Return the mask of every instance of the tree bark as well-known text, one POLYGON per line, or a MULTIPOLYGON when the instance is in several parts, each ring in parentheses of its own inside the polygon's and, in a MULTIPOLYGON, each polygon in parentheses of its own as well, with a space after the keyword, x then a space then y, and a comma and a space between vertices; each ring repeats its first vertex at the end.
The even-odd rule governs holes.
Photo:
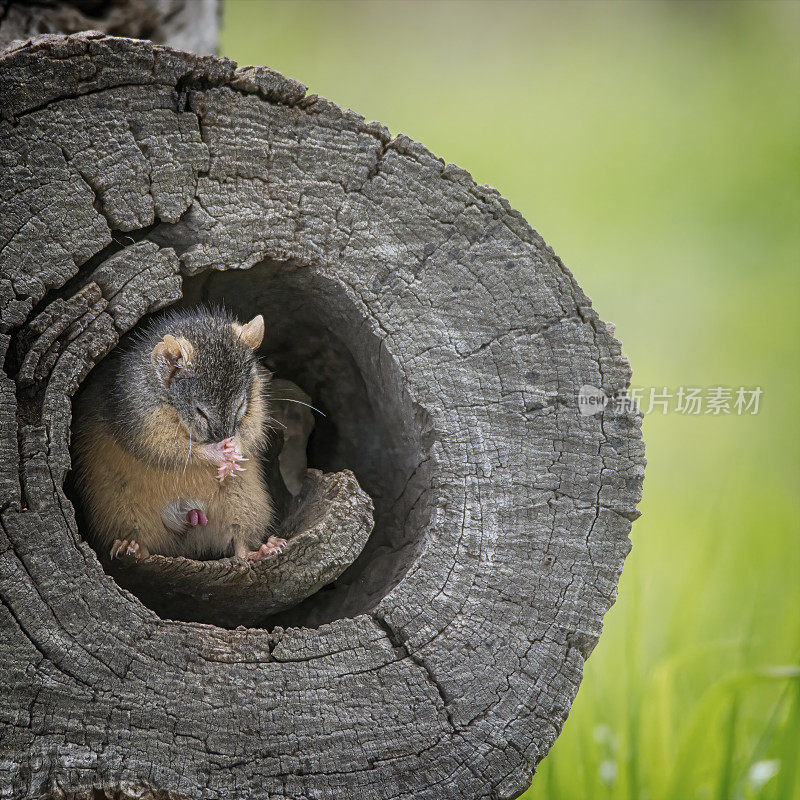
POLYGON ((51 33, 69 34, 91 30, 132 38, 151 39, 154 43, 167 45, 201 54, 216 53, 219 9, 218 0, 71 0, 5 0, 0 11, 0 51, 14 41, 23 41, 40 34, 51 33))
POLYGON ((644 462, 639 415, 612 403, 593 417, 578 414, 577 391, 587 383, 611 397, 625 390, 631 374, 621 349, 559 258, 499 194, 410 140, 312 94, 275 72, 98 34, 35 39, 0 57, 0 305, 4 370, 0 378, 0 694, 0 784, 3 797, 100 797, 430 800, 512 798, 522 793, 562 727, 616 591, 641 490, 644 462), (165 306, 224 300, 243 319, 262 312, 267 320, 266 360, 278 376, 296 382, 324 412, 310 443, 309 464, 326 471, 351 469, 375 503, 375 528, 358 560, 330 587, 278 616, 276 627, 228 629, 164 619, 114 582, 85 541, 68 492, 70 399, 88 373, 142 317, 165 306))

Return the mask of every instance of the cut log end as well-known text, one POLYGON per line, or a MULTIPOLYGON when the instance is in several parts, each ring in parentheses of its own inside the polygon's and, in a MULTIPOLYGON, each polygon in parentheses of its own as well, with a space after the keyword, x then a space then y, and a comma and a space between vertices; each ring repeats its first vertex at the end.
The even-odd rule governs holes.
MULTIPOLYGON (((0 686, 5 687, 0 722, 0 782, 7 797, 224 798, 233 792, 266 800, 333 800, 345 796, 399 800, 503 800, 523 792, 565 720, 617 587, 640 494, 645 461, 638 415, 610 405, 594 416, 578 413, 578 391, 587 384, 610 397, 625 391, 631 373, 622 350, 562 262, 500 195, 402 135, 397 137, 270 71, 95 33, 37 39, 0 55, 0 354, 0 686), (242 320, 264 314, 268 367, 300 386, 325 411, 309 441, 308 464, 333 476, 312 476, 311 498, 338 485, 319 519, 334 517, 355 497, 337 544, 351 543, 306 574, 301 593, 278 598, 273 610, 312 592, 304 601, 269 616, 265 628, 227 628, 160 618, 105 573, 81 535, 64 483, 70 469, 70 400, 93 367, 145 316, 168 306, 222 300, 242 320), (350 469, 374 503, 374 528, 370 535, 365 502, 343 470, 350 469), (368 535, 360 555, 330 583, 368 535)), ((285 556, 238 575, 230 561, 189 567, 158 559, 145 568, 179 576, 191 599, 222 570, 224 589, 269 573, 279 585, 285 556)), ((329 544, 309 501, 297 521, 296 554, 329 544)))
POLYGON ((26 0, 26 2, 5 2, 0 21, 0 50, 42 34, 69 34, 90 30, 138 39, 149 39, 155 43, 203 54, 216 53, 219 18, 218 0, 26 0))

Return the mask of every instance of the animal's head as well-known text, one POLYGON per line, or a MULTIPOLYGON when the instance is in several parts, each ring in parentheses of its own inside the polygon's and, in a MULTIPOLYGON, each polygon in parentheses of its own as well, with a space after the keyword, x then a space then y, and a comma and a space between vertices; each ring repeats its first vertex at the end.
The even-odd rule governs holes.
POLYGON ((168 321, 159 340, 153 346, 150 355, 154 375, 163 401, 173 408, 191 440, 199 444, 220 442, 236 435, 250 413, 260 412, 260 386, 254 386, 260 382, 255 353, 264 338, 264 320, 260 314, 244 325, 223 314, 209 313, 194 316, 174 317, 168 321))

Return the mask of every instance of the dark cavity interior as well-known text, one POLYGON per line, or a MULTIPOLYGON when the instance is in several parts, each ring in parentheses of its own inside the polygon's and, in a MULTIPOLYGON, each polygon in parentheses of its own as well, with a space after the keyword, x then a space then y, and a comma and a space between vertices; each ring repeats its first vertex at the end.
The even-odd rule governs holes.
POLYGON ((379 338, 373 334, 354 300, 343 287, 313 267, 267 261, 245 271, 209 272, 183 280, 184 297, 173 307, 186 308, 203 304, 224 306, 243 322, 260 313, 265 316, 266 332, 260 356, 276 378, 286 378, 298 384, 326 416, 315 414, 316 424, 308 445, 309 466, 329 473, 349 468, 375 503, 375 528, 362 554, 342 576, 296 607, 269 618, 269 626, 311 626, 368 611, 402 578, 414 559, 424 526, 425 505, 417 502, 428 485, 426 452, 430 429, 423 411, 410 400, 402 385, 399 369, 379 338))

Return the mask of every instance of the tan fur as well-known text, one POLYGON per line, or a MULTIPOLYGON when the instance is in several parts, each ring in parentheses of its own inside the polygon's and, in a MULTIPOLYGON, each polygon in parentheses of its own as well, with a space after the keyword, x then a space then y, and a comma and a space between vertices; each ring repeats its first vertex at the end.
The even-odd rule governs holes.
POLYGON ((100 406, 99 387, 89 387, 75 413, 79 419, 75 443, 78 471, 77 476, 91 530, 101 554, 106 558, 115 539, 134 539, 150 554, 193 557, 211 553, 220 558, 231 549, 243 557, 266 540, 272 513, 270 499, 258 469, 257 455, 265 436, 266 411, 262 397, 262 381, 256 378, 248 400, 248 407, 237 436, 241 453, 250 460, 243 464, 246 470, 219 483, 215 466, 199 458, 197 447, 190 450, 190 438, 172 406, 164 405, 149 417, 136 445, 150 455, 149 464, 136 457, 132 451, 117 440, 109 426, 94 410, 100 406), (180 534, 168 530, 162 519, 162 509, 179 498, 201 499, 209 524, 192 528, 180 534))
POLYGON ((183 337, 174 337, 170 334, 166 334, 161 341, 154 348, 151 354, 151 359, 156 369, 160 371, 165 384, 169 385, 177 372, 190 369, 193 355, 193 345, 183 337))
POLYGON ((262 315, 258 315, 247 323, 243 324, 236 322, 232 323, 232 328, 237 337, 253 350, 257 349, 261 344, 264 338, 265 328, 264 320, 262 315))

